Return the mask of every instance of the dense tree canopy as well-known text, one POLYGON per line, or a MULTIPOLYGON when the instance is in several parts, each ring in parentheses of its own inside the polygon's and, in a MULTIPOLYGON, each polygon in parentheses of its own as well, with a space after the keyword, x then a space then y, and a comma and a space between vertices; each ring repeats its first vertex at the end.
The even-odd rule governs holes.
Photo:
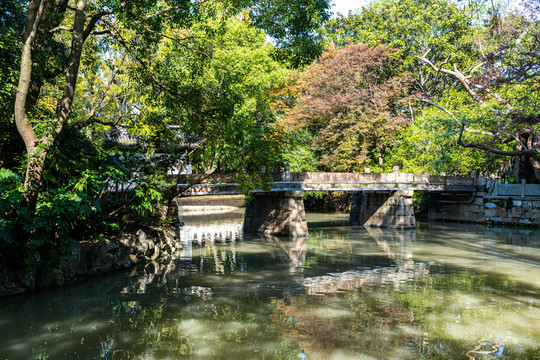
MULTIPOLYGON (((496 2, 472 1, 457 2, 408 0, 404 1, 385 0, 372 2, 356 13, 330 21, 326 26, 326 34, 331 43, 343 46, 349 42, 365 43, 371 46, 385 44, 397 49, 394 57, 400 64, 393 69, 397 73, 408 72, 413 80, 411 90, 420 101, 414 105, 410 115, 412 121, 415 116, 423 119, 407 130, 407 136, 400 137, 400 144, 408 148, 426 148, 421 144, 408 142, 427 139, 410 131, 428 132, 438 149, 448 149, 448 138, 463 148, 475 151, 480 162, 474 161, 476 171, 493 171, 506 161, 503 156, 514 156, 514 172, 512 176, 516 181, 536 182, 540 175, 540 166, 534 159, 537 153, 537 112, 538 40, 537 1, 524 2, 522 7, 512 9, 496 2), (491 154, 501 155, 496 162, 491 154)), ((470 153, 464 149, 458 152, 450 151, 443 155, 434 153, 428 163, 444 164, 436 167, 452 173, 463 174, 466 167, 456 166, 460 153, 470 153)), ((425 166, 426 171, 434 171, 435 167, 425 166)), ((394 162, 403 163, 403 159, 395 158, 394 162)), ((403 152, 396 148, 396 154, 403 152)))
MULTIPOLYGON (((490 8, 492 16, 482 27, 483 33, 476 39, 476 47, 479 54, 472 69, 467 69, 452 61, 451 57, 441 62, 433 62, 428 51, 417 58, 434 73, 439 73, 453 80, 461 96, 457 97, 460 101, 449 101, 442 105, 439 100, 424 96, 423 102, 438 107, 453 122, 455 127, 459 129, 458 144, 466 148, 473 148, 500 155, 515 157, 514 176, 516 181, 538 182, 540 178, 540 162, 536 159, 540 148, 538 88, 538 79, 540 75, 538 69, 540 29, 538 22, 516 12, 498 13, 495 8, 490 8), (482 136, 476 141, 466 139, 464 134, 471 133, 482 136), (494 141, 499 142, 499 146, 490 145, 494 141), (513 149, 506 148, 506 144, 512 144, 513 149)), ((450 95, 448 90, 440 99, 450 95)))
POLYGON ((194 2, 184 0, 154 1, 56 1, 32 0, 2 3, 0 49, 2 53, 2 120, 1 134, 2 146, 0 186, 3 190, 0 219, 0 255, 5 244, 20 238, 18 248, 21 253, 43 251, 71 237, 74 232, 89 238, 126 224, 124 215, 129 208, 145 215, 175 187, 165 176, 167 167, 178 167, 180 160, 190 162, 201 172, 220 170, 233 172, 246 189, 262 186, 266 179, 265 171, 278 161, 280 132, 273 125, 274 118, 268 106, 267 89, 283 84, 287 67, 298 66, 315 57, 320 49, 316 28, 327 19, 328 1, 305 1, 301 6, 282 3, 247 1, 194 2), (104 132, 110 126, 129 130, 137 145, 127 148, 102 149, 104 132), (114 193, 114 183, 131 182, 130 192, 114 193), (190 148, 175 146, 174 142, 190 137, 196 145, 190 148), (164 163, 151 155, 159 151, 167 151, 170 155, 164 163), (278 50, 266 41, 266 32, 258 28, 268 28, 278 50), (288 29, 286 37, 276 33, 278 28, 288 29), (18 141, 12 119, 23 142, 18 141), (88 168, 74 166, 85 163, 88 168))
POLYGON ((407 76, 392 76, 393 63, 390 59, 394 51, 384 46, 370 48, 361 44, 351 44, 342 49, 330 48, 299 77, 295 85, 299 88, 296 104, 282 123, 293 129, 306 128, 314 135, 313 148, 320 155, 322 163, 329 169, 341 171, 358 171, 374 162, 382 164, 387 151, 391 146, 397 131, 405 126, 408 120, 403 111, 408 111, 407 84, 407 76))
POLYGON ((478 21, 478 9, 474 2, 461 4, 445 0, 377 0, 371 2, 357 13, 353 13, 346 17, 341 16, 328 22, 325 27, 326 35, 329 41, 339 46, 344 46, 350 42, 366 44, 371 47, 384 45, 395 49, 394 59, 400 59, 394 65, 394 71, 398 73, 409 72, 413 81, 413 90, 433 94, 448 86, 452 82, 431 73, 419 65, 416 57, 428 49, 432 49, 432 53, 438 60, 442 61, 450 55, 455 62, 465 67, 470 65, 475 55, 473 44, 477 31, 473 24, 478 21))
MULTIPOLYGON (((63 129, 73 111, 75 92, 81 61, 87 53, 87 48, 94 36, 103 36, 105 40, 94 42, 94 46, 117 46, 118 51, 127 51, 133 61, 145 71, 149 70, 150 57, 162 39, 167 38, 187 46, 191 36, 171 38, 166 32, 170 28, 190 30, 192 24, 203 18, 217 17, 221 14, 234 13, 247 7, 256 15, 257 23, 274 31, 279 27, 290 30, 287 36, 274 35, 283 51, 290 51, 291 56, 281 56, 290 59, 292 65, 303 62, 296 59, 310 47, 316 49, 304 58, 312 57, 317 51, 316 37, 312 33, 314 28, 327 18, 328 3, 324 1, 308 1, 299 6, 289 6, 285 3, 274 3, 242 1, 227 1, 216 3, 181 1, 148 2, 144 1, 107 1, 94 3, 61 1, 50 2, 35 0, 28 3, 26 28, 24 34, 19 81, 14 114, 18 130, 24 141, 28 155, 28 163, 25 179, 25 197, 30 209, 35 208, 42 177, 43 166, 50 148, 63 129), (301 44, 296 39, 306 40, 309 33, 311 40, 301 44), (278 17, 267 18, 269 9, 278 17)), ((156 82, 153 73, 148 73, 149 77, 156 82)))
POLYGON ((330 18, 329 5, 329 0, 299 0, 295 1, 279 0, 262 2, 259 6, 252 8, 251 14, 256 25, 266 30, 268 35, 275 41, 277 50, 276 57, 283 60, 287 61, 290 66, 295 68, 300 66, 307 65, 320 55, 323 48, 322 41, 322 37, 318 31, 318 27, 325 23, 330 18), (282 25, 287 23, 287 27, 282 25))

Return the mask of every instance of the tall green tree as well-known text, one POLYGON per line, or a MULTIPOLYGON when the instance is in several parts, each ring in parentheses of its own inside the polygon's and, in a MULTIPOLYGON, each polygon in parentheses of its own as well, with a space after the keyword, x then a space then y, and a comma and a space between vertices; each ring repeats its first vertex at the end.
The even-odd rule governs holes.
MULTIPOLYGON (((31 211, 36 207, 39 189, 42 182, 44 164, 52 146, 62 132, 72 113, 79 70, 85 46, 90 38, 96 36, 104 36, 111 41, 134 49, 131 53, 144 71, 148 71, 148 50, 152 51, 163 36, 163 32, 167 25, 189 29, 193 21, 203 15, 208 16, 208 10, 213 5, 205 1, 197 2, 186 0, 170 0, 157 2, 141 0, 135 1, 108 0, 93 2, 82 0, 71 2, 67 0, 31 0, 28 4, 21 59, 21 65, 18 77, 18 89, 14 106, 15 123, 26 147, 27 161, 25 180, 25 198, 27 206, 31 211), (125 31, 131 32, 128 44, 123 36, 125 31)), ((234 12, 249 6, 255 9, 262 4, 257 1, 222 1, 224 9, 234 12)), ((306 9, 278 4, 278 14, 285 12, 295 13, 306 9)), ((294 16, 273 19, 286 28, 294 25, 294 16)), ((323 1, 314 5, 324 11, 328 4, 323 1)), ((308 16, 319 13, 313 10, 308 16)))
MULTIPOLYGON (((272 45, 266 41, 265 32, 254 26, 248 12, 234 16, 225 15, 214 19, 209 18, 194 24, 188 33, 182 30, 172 28, 167 31, 167 36, 160 44, 148 71, 137 77, 147 94, 161 93, 158 97, 148 97, 145 101, 147 110, 140 115, 150 120, 142 122, 150 125, 152 119, 160 119, 160 124, 177 125, 182 134, 198 139, 200 145, 186 154, 187 159, 195 168, 228 172, 235 175, 238 181, 247 188, 264 185, 266 179, 261 169, 271 170, 278 160, 280 132, 274 125, 275 119, 269 104, 269 90, 283 85, 288 71, 283 64, 274 59, 275 51, 272 45), (186 41, 180 42, 170 40, 182 36, 190 38, 186 41)), ((157 133, 165 134, 162 128, 156 126, 157 133)))
POLYGON ((324 47, 321 34, 319 29, 331 16, 329 0, 299 0, 295 1, 279 0, 262 2, 258 7, 252 8, 251 15, 256 25, 266 30, 268 35, 274 40, 277 51, 275 57, 280 60, 287 62, 290 67, 296 68, 310 64, 314 60, 321 54, 324 47), (289 26, 283 26, 284 22, 289 26))
MULTIPOLYGON (((515 163, 513 177, 518 181, 537 182, 540 175, 540 164, 535 160, 538 150, 537 116, 538 38, 538 4, 536 0, 524 2, 521 12, 507 8, 500 2, 474 1, 457 2, 442 0, 431 1, 415 0, 382 0, 370 4, 357 14, 339 18, 328 23, 327 32, 329 40, 341 46, 349 42, 365 43, 372 46, 386 44, 397 49, 395 57, 401 64, 394 70, 400 73, 405 71, 411 74, 414 86, 410 89, 417 94, 420 101, 411 107, 411 119, 421 116, 424 121, 439 122, 433 124, 423 123, 433 131, 438 129, 434 139, 440 148, 451 137, 460 147, 473 150, 482 163, 474 162, 481 169, 493 168, 494 158, 501 164, 510 156, 515 163), (431 106, 438 111, 438 115, 431 109, 426 109, 431 106)), ((434 152, 430 163, 440 163, 445 157, 450 165, 455 162, 457 153, 451 158, 434 152)), ((410 141, 421 140, 419 134, 410 133, 410 141)), ((417 125, 408 130, 423 131, 417 125)))
POLYGON ((494 5, 488 8, 491 17, 482 24, 482 33, 477 40, 477 50, 479 54, 476 64, 470 69, 464 68, 450 58, 439 62, 435 61, 429 50, 417 57, 433 73, 441 74, 454 81, 455 89, 465 96, 459 96, 460 102, 453 101, 444 103, 425 96, 422 101, 438 108, 459 129, 458 142, 462 147, 476 149, 514 159, 514 177, 517 182, 523 180, 536 183, 540 182, 540 160, 538 160, 540 149, 540 105, 538 94, 540 47, 540 23, 534 7, 525 8, 524 12, 520 13, 515 10, 508 11, 494 5), (467 138, 468 134, 474 134, 482 137, 478 139, 467 138), (508 149, 510 143, 512 148, 508 149))

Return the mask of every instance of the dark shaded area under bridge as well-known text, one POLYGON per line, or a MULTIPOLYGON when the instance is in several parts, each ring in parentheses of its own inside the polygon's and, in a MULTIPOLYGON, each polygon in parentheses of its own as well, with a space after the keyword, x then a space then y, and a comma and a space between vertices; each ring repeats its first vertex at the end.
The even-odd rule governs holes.
MULTIPOLYGON (((302 195, 307 191, 339 191, 352 193, 351 208, 349 219, 349 225, 364 225, 403 228, 415 228, 416 222, 412 202, 413 192, 422 192, 455 194, 456 199, 473 199, 479 186, 485 186, 486 182, 485 178, 406 174, 395 171, 391 173, 274 173, 270 191, 265 191, 261 189, 253 190, 254 199, 247 204, 243 232, 248 233, 258 233, 289 236, 305 236, 308 232, 302 195)), ((183 179, 185 183, 178 185, 180 203, 181 197, 209 195, 226 195, 239 194, 239 184, 230 181, 225 177, 209 177, 199 184, 197 175, 186 175, 183 179)))

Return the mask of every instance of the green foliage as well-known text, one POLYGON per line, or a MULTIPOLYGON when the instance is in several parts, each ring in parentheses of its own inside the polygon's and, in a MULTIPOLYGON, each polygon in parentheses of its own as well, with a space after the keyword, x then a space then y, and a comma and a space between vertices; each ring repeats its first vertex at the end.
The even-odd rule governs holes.
MULTIPOLYGON (((162 86, 156 84, 155 79, 143 78, 139 79, 147 88, 148 93, 160 92, 164 86, 172 91, 163 91, 162 96, 147 99, 145 111, 130 126, 136 131, 141 122, 152 125, 154 129, 163 128, 162 124, 176 124, 179 128, 179 132, 199 140, 201 144, 185 158, 200 172, 223 171, 234 174, 244 190, 260 186, 267 182, 269 176, 263 174, 265 170, 271 170, 279 160, 279 152, 282 135, 273 125, 274 117, 269 106, 268 90, 280 86, 284 83, 287 70, 273 58, 274 50, 266 41, 264 32, 254 27, 248 16, 227 17, 223 15, 215 19, 210 18, 193 25, 191 38, 185 44, 165 39, 160 43, 152 71, 162 86)), ((180 30, 170 29, 172 34, 180 30)), ((147 126, 151 133, 156 131, 147 126)))
MULTIPOLYGON (((437 174, 444 172, 448 175, 468 176, 471 171, 497 173, 501 163, 501 157, 493 154, 489 154, 477 149, 465 149, 457 144, 457 130, 453 121, 444 117, 442 112, 434 108, 426 108, 421 116, 417 116, 413 123, 409 124, 399 135, 396 146, 391 151, 384 167, 380 168, 381 171, 391 171, 391 166, 399 166, 402 172, 424 174, 437 174)), ((472 141, 477 140, 479 136, 467 135, 468 139, 472 141)))
MULTIPOLYGON (((60 245, 69 238, 87 239, 123 227, 127 212, 131 217, 153 215, 158 202, 173 197, 175 188, 166 178, 167 170, 187 161, 200 172, 224 171, 235 174, 241 189, 265 188, 270 180, 269 172, 278 164, 283 134, 273 125, 274 117, 269 106, 268 90, 283 85, 287 71, 271 45, 266 42, 266 33, 254 26, 244 6, 253 5, 254 12, 259 3, 236 1, 193 5, 189 2, 159 2, 140 1, 118 4, 115 0, 88 4, 88 14, 113 7, 115 14, 100 22, 100 27, 113 29, 114 37, 88 37, 83 50, 76 92, 84 95, 75 99, 73 113, 56 141, 39 145, 47 150, 35 212, 22 215, 17 212, 27 206, 21 197, 23 179, 13 177, 28 164, 22 144, 10 123, 13 117, 13 102, 24 22, 24 3, 2 4, 1 27, 5 30, 0 37, 1 63, 6 70, 1 77, 2 115, 0 163, 12 171, 2 179, 3 193, 2 238, 6 244, 19 236, 22 240, 19 248, 46 249, 60 245), (139 142, 131 147, 102 150, 104 126, 97 123, 123 124, 139 142), (188 137, 194 140, 195 148, 177 146, 178 140, 183 141, 188 137), (167 152, 167 157, 154 158, 156 152, 167 152), (7 157, 4 145, 12 151, 7 157), (116 184, 126 191, 115 191, 116 184), (173 4, 176 11, 167 11, 173 4)), ((72 25, 73 14, 57 2, 48 3, 36 42, 32 86, 26 109, 32 129, 38 138, 45 137, 56 125, 55 113, 64 80, 58 74, 64 73, 71 40, 70 33, 58 29, 72 25)), ((288 24, 308 31, 325 19, 323 13, 328 5, 325 1, 311 4, 315 20, 300 10, 288 24)), ((278 13, 286 13, 287 3, 277 4, 278 13)), ((297 46, 283 43, 283 49, 297 46)), ((270 26, 263 20, 258 26, 270 26)))
POLYGON ((134 203, 130 206, 140 215, 152 215, 155 211, 155 206, 162 198, 162 194, 158 191, 157 187, 154 183, 139 179, 137 188, 134 189, 133 194, 134 203))
MULTIPOLYGON (((4 241, 11 244, 13 242, 13 238, 10 233, 13 229, 15 224, 12 220, 22 215, 24 210, 21 206, 23 201, 22 190, 22 178, 13 172, 7 169, 0 169, 0 242, 4 241)), ((0 244, 0 253, 1 255, 2 244, 0 244)))
POLYGON ((320 163, 320 159, 311 148, 311 145, 313 141, 313 135, 306 131, 294 131, 289 134, 289 140, 283 150, 282 157, 284 162, 290 165, 290 172, 315 172, 319 170, 321 166, 320 163))
POLYGON ((474 40, 478 30, 474 25, 480 15, 478 6, 473 1, 459 4, 446 0, 377 0, 370 3, 359 12, 350 14, 346 17, 342 15, 328 22, 325 27, 328 40, 339 46, 344 46, 351 42, 365 44, 371 47, 385 45, 396 50, 392 58, 400 60, 393 71, 399 74, 406 72, 411 73, 415 85, 414 90, 434 95, 451 85, 452 81, 433 73, 419 62, 417 58, 428 50, 435 61, 442 61, 451 56, 452 63, 456 63, 461 68, 466 68, 476 61, 476 50, 474 46, 474 40))
POLYGON ((298 0, 293 2, 285 0, 261 1, 251 12, 255 25, 266 30, 267 34, 274 40, 277 49, 275 57, 280 60, 288 63, 290 67, 295 68, 307 65, 319 56, 323 50, 322 37, 318 30, 330 17, 330 0, 298 0))
POLYGON ((132 225, 123 218, 127 214, 129 219, 133 219, 140 215, 146 216, 146 224, 150 224, 152 220, 149 216, 154 215, 156 206, 163 197, 158 187, 163 185, 150 175, 144 175, 144 171, 150 172, 153 168, 148 159, 137 156, 132 157, 109 154, 72 127, 68 126, 53 147, 45 167, 43 187, 40 192, 36 209, 31 215, 24 206, 23 189, 23 178, 10 170, 0 168, 0 254, 8 252, 12 255, 14 261, 21 261, 28 265, 35 261, 47 261, 54 252, 52 250, 66 246, 73 240, 92 240, 103 234, 113 234, 132 225), (126 186, 125 192, 115 192, 117 183, 126 186))
POLYGON ((24 149, 22 142, 13 123, 13 109, 20 65, 20 51, 22 44, 22 33, 24 29, 24 21, 25 19, 23 7, 25 4, 19 1, 2 1, 0 4, 0 70, 0 112, 0 167, 12 168, 17 162, 17 158, 24 149))
POLYGON ((328 48, 321 57, 298 76, 297 83, 293 83, 292 87, 297 86, 296 104, 281 123, 290 131, 299 130, 308 132, 312 139, 310 147, 321 160, 322 169, 333 171, 362 171, 364 167, 369 166, 384 158, 389 148, 393 145, 396 133, 405 126, 408 119, 403 107, 409 100, 407 95, 408 79, 405 75, 394 76, 392 56, 394 51, 384 46, 370 48, 362 44, 350 44, 342 49, 328 48))

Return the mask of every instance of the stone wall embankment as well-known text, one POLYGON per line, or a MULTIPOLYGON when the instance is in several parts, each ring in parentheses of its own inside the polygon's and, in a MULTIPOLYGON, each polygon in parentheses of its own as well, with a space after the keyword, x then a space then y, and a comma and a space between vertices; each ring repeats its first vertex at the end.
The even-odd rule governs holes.
POLYGON ((0 297, 15 295, 55 286, 61 286, 68 282, 84 277, 97 275, 115 270, 128 268, 142 261, 170 258, 178 255, 181 248, 177 233, 173 230, 140 230, 135 234, 124 235, 109 239, 101 239, 94 242, 78 242, 63 250, 59 251, 57 255, 61 260, 54 264, 44 265, 34 269, 21 268, 16 269, 0 258, 0 297))
POLYGON ((522 225, 540 225, 540 184, 499 184, 497 179, 490 179, 478 178, 476 192, 472 194, 442 194, 431 196, 428 218, 431 221, 460 221, 493 224, 522 225))

